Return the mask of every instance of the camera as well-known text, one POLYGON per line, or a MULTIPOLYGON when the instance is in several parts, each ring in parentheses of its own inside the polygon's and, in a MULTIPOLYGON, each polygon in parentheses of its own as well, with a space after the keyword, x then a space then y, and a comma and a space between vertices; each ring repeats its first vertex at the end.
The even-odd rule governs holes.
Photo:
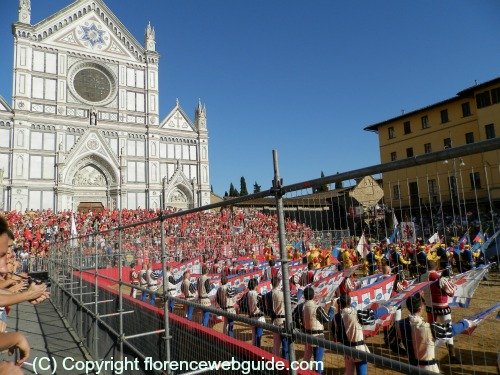
POLYGON ((28 273, 28 283, 32 283, 32 282, 38 285, 42 284, 46 284, 48 288, 49 286, 50 288, 51 284, 48 273, 47 271, 40 271, 36 272, 32 272, 28 273))

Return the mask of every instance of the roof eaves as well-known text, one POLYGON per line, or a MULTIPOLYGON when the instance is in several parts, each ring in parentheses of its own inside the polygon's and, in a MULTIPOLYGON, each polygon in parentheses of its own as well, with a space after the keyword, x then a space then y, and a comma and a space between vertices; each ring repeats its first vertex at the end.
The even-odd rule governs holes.
POLYGON ((385 120, 381 122, 370 125, 364 128, 364 130, 377 132, 379 126, 385 125, 401 119, 403 119, 421 112, 426 111, 433 108, 458 100, 460 98, 456 97, 449 98, 432 104, 424 107, 419 108, 395 117, 385 120))
POLYGON ((476 91, 488 86, 490 86, 497 83, 500 83, 500 77, 496 77, 496 78, 490 80, 479 84, 476 84, 465 89, 457 93, 457 96, 470 96, 470 94, 472 94, 476 91))

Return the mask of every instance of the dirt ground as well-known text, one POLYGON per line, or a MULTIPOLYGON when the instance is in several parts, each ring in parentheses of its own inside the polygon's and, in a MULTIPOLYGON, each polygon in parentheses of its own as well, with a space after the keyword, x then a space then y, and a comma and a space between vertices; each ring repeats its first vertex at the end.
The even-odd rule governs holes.
MULTIPOLYGON (((495 319, 497 315, 493 314, 479 325, 471 336, 462 334, 455 337, 455 345, 457 349, 457 355, 461 358, 462 364, 450 364, 447 350, 445 346, 439 347, 435 355, 442 373, 451 375, 466 374, 482 375, 487 374, 499 374, 498 365, 500 358, 500 319, 495 319)), ((475 293, 470 307, 466 309, 460 308, 452 309, 453 322, 465 317, 472 315, 500 301, 500 273, 489 273, 487 281, 482 281, 475 293)), ((366 342, 371 352, 385 357, 408 362, 406 357, 400 357, 384 346, 382 332, 377 336, 368 338, 366 342)), ((343 356, 326 350, 324 359, 325 369, 325 374, 344 374, 344 361, 343 356)), ((235 338, 251 343, 252 335, 250 327, 244 324, 235 323, 235 338)), ((390 369, 377 367, 369 364, 369 374, 389 375, 399 373, 390 369)), ((265 350, 272 351, 273 340, 272 334, 268 332, 263 336, 262 345, 265 350)), ((295 343, 297 361, 303 357, 303 344, 295 343)), ((184 316, 183 306, 177 305, 175 310, 176 314, 184 316)), ((222 332, 222 323, 217 323, 212 328, 222 332)), ((193 320, 200 322, 200 313, 196 312, 193 320)), ((403 308, 403 318, 407 314, 403 308)))

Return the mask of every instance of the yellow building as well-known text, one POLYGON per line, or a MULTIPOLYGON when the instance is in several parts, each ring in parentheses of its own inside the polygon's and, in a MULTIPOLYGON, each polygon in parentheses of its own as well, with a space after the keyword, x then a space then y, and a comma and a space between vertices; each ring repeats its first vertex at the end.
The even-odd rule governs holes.
MULTIPOLYGON (((385 163, 466 144, 497 137, 500 130, 500 77, 491 80, 460 91, 456 96, 366 127, 364 130, 378 132, 381 162, 385 163)), ((491 210, 500 199, 500 181, 499 170, 500 150, 496 150, 455 159, 384 173, 383 177, 384 197, 385 203, 393 207, 433 208, 442 203, 455 208, 462 218, 466 212, 475 211, 481 206, 491 210)))

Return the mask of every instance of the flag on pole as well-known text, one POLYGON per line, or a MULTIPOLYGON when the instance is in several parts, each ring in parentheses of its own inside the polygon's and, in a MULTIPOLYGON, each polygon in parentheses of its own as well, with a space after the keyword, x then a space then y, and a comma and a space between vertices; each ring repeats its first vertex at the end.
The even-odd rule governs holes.
POLYGON ((363 288, 371 285, 378 282, 379 281, 385 277, 384 275, 379 273, 380 274, 375 274, 373 275, 360 278, 357 283, 360 285, 360 288, 363 288))
POLYGON ((357 310, 362 310, 368 307, 375 302, 381 303, 381 302, 389 300, 393 289, 394 282, 396 278, 396 275, 389 276, 391 277, 381 279, 379 281, 367 286, 360 289, 355 290, 349 293, 351 300, 351 305, 357 310))
POLYGON ((473 244, 472 248, 474 251, 478 249, 481 249, 483 244, 485 241, 485 237, 482 231, 480 230, 473 240, 473 244))
POLYGON ((337 260, 340 253, 340 249, 342 244, 342 239, 340 239, 332 248, 331 255, 337 260))
MULTIPOLYGON (((496 311, 500 309, 500 303, 496 303, 490 307, 472 316, 464 318, 474 323, 472 324, 474 325, 461 333, 464 334, 468 334, 468 335, 472 334, 475 329, 477 326, 479 324, 491 314, 496 311)), ((497 320, 499 318, 498 314, 497 316, 497 320)))
POLYGON ((469 243, 470 241, 468 237, 468 232, 466 232, 460 239, 458 243, 459 250, 460 249, 462 249, 466 246, 465 245, 469 243))
POLYGON ((373 303, 370 308, 374 313, 374 320, 362 326, 365 337, 370 337, 375 336, 379 332, 381 328, 389 326, 391 324, 394 314, 398 308, 404 301, 430 284, 435 281, 427 281, 422 283, 412 284, 393 297, 385 301, 373 303))
POLYGON ((74 215, 73 211, 72 213, 71 211, 71 227, 70 231, 71 237, 71 247, 75 247, 77 246, 77 242, 76 237, 78 237, 74 215))
POLYGON ((320 279, 328 277, 334 273, 336 273, 338 271, 336 265, 332 265, 324 267, 315 270, 313 279, 316 280, 320 280, 320 279))
POLYGON ((434 233, 428 240, 429 243, 431 244, 435 243, 439 241, 439 236, 438 232, 434 233))
POLYGON ((401 240, 405 242, 408 241, 412 243, 416 243, 416 236, 415 223, 410 221, 411 222, 402 222, 400 225, 400 230, 401 228, 400 234, 401 240))
POLYGON ((364 258, 369 252, 369 245, 365 237, 364 233, 363 233, 360 239, 356 248, 357 252, 361 255, 360 256, 364 258))
POLYGON ((395 214, 395 213, 394 211, 392 216, 393 224, 393 228, 396 229, 398 227, 399 223, 395 214))
POLYGON ((396 227, 392 233, 388 239, 387 237, 387 243, 389 244, 394 243, 396 242, 398 237, 399 237, 399 233, 400 231, 399 227, 396 227))
POLYGON ((479 243, 481 244, 485 242, 485 238, 483 232, 480 230, 474 238, 473 241, 475 243, 479 243))
MULTIPOLYGON (((333 299, 335 291, 341 284, 345 277, 343 272, 332 273, 330 276, 328 276, 320 279, 310 284, 310 285, 314 290, 314 300, 318 305, 323 306, 329 303, 333 299)), ((297 299, 298 303, 304 302, 303 293, 304 288, 299 288, 297 294, 297 299)))
POLYGON ((490 245, 496 238, 500 233, 500 230, 496 231, 491 237, 488 238, 481 247, 481 251, 484 253, 488 248, 490 245))
POLYGON ((450 307, 459 307, 468 308, 473 295, 475 291, 486 274, 489 270, 492 264, 487 265, 482 265, 476 268, 461 274, 452 277, 452 281, 457 287, 456 291, 452 297, 448 297, 448 303, 450 307))

